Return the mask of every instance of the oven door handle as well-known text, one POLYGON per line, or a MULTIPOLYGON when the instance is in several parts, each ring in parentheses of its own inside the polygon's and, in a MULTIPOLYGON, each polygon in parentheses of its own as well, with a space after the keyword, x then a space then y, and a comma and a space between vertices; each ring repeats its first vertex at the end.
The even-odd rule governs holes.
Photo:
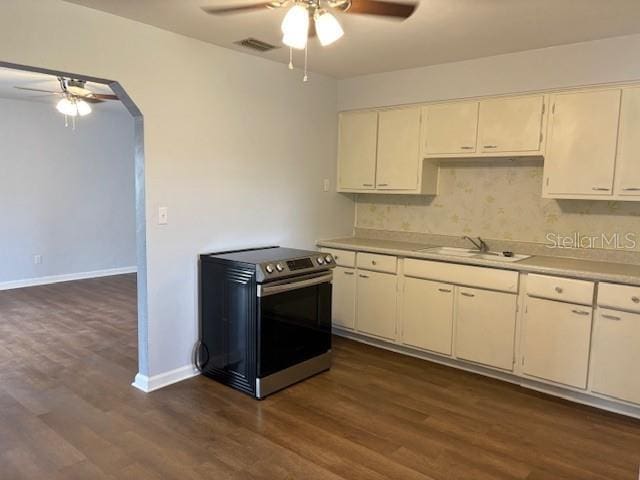
POLYGON ((332 278, 332 273, 328 273, 320 276, 308 279, 296 281, 293 281, 289 283, 271 286, 258 285, 257 297, 263 297, 295 290, 325 283, 331 282, 332 278))

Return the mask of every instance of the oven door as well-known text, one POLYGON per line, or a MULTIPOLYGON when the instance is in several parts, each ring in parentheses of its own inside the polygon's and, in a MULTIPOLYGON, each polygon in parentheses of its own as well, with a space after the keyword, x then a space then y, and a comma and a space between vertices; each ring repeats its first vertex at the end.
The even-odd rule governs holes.
POLYGON ((258 377, 262 378, 331 350, 331 318, 332 272, 325 272, 321 274, 303 276, 288 280, 258 286, 258 377))

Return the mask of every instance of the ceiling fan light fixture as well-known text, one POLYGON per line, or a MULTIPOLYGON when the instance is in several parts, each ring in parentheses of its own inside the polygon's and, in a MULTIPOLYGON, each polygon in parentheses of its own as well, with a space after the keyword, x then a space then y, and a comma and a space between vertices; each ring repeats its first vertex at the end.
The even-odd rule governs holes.
POLYGON ((74 98, 63 97, 57 104, 56 108, 59 112, 66 116, 74 117, 79 116, 85 116, 91 113, 92 109, 88 103, 82 100, 78 100, 74 98))
POLYGON ((76 103, 77 111, 80 116, 84 116, 89 115, 92 111, 92 109, 90 105, 86 102, 82 100, 76 100, 76 103))
POLYGON ((300 4, 295 4, 288 11, 283 20, 281 27, 283 35, 283 43, 291 48, 300 49, 304 49, 306 46, 308 38, 309 26, 309 13, 306 7, 300 4))
POLYGON ((330 45, 339 39, 344 35, 344 31, 335 16, 324 10, 319 10, 316 14, 314 19, 318 38, 322 46, 330 45))

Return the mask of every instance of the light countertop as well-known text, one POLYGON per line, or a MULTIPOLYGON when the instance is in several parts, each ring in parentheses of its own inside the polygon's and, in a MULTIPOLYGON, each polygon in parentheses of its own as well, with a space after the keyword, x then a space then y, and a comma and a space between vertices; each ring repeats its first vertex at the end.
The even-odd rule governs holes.
POLYGON ((498 259, 494 260, 453 256, 449 256, 421 251, 428 248, 440 246, 390 240, 373 239, 361 237, 348 237, 344 238, 317 241, 317 245, 323 247, 393 255, 403 257, 445 261, 453 263, 492 267, 525 272, 564 276, 583 279, 603 281, 633 285, 640 285, 640 266, 635 265, 578 259, 558 256, 533 256, 517 262, 509 262, 498 259))

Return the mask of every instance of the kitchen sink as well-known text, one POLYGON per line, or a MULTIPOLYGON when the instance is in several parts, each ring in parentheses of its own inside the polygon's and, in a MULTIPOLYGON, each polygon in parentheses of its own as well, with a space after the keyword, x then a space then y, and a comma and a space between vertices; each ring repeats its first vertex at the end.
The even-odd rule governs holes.
POLYGON ((453 247, 432 247, 424 249, 418 251, 422 252, 448 256, 469 258, 491 260, 505 262, 517 262, 529 258, 529 255, 514 254, 510 257, 506 256, 501 252, 494 252, 490 251, 486 252, 482 252, 478 250, 453 247))

